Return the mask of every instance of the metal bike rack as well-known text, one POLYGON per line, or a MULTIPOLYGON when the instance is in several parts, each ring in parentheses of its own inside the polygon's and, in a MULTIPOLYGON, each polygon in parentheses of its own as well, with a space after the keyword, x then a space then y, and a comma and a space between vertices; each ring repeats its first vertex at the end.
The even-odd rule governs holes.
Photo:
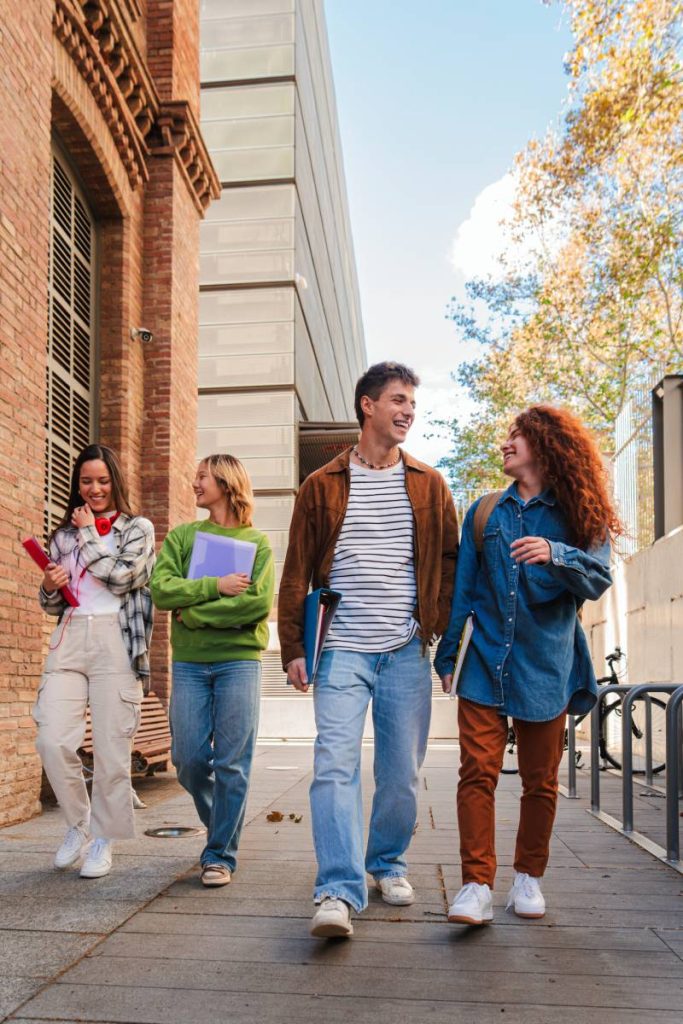
MULTIPOLYGON (((646 772, 652 780, 652 750, 650 693, 665 693, 672 694, 677 688, 677 684, 639 684, 631 687, 622 704, 622 815, 623 819, 622 828, 625 833, 632 833, 634 828, 633 785, 633 744, 632 721, 633 703, 640 697, 645 696, 646 720, 646 772)), ((667 782, 667 792, 669 787, 667 782)))
POLYGON ((680 862, 680 828, 679 801, 682 795, 683 773, 681 746, 682 731, 681 724, 681 709, 683 705, 683 686, 679 686, 668 701, 666 712, 666 770, 667 774, 666 799, 667 829, 667 861, 675 864, 680 862))
POLYGON ((591 812, 613 828, 616 820, 600 810, 600 751, 599 747, 600 733, 600 706, 606 697, 612 693, 628 693, 631 687, 624 684, 611 684, 601 687, 597 695, 597 701, 591 712, 591 812))
POLYGON ((591 713, 591 805, 589 813, 683 875, 683 863, 680 859, 679 798, 683 772, 680 753, 681 733, 680 709, 683 702, 683 686, 679 684, 640 684, 635 686, 611 684, 600 689, 596 704, 591 713), (645 695, 646 727, 646 778, 652 779, 651 707, 647 696, 653 693, 667 693, 671 695, 666 712, 666 744, 667 754, 666 777, 667 839, 666 849, 635 830, 633 826, 633 786, 632 713, 634 701, 645 695), (600 809, 600 726, 599 713, 600 703, 611 693, 623 694, 622 711, 622 795, 623 821, 619 821, 600 809))
POLYGON ((576 772, 577 768, 576 761, 576 720, 574 715, 570 714, 567 717, 567 742, 568 764, 568 775, 567 788, 559 784, 558 789, 562 796, 568 799, 578 799, 576 781, 577 777, 576 772))

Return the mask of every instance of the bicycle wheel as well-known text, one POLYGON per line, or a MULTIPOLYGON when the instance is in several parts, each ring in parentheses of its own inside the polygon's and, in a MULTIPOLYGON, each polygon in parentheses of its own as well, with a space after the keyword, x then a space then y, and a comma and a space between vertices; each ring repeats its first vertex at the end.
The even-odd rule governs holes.
MULTIPOLYGON (((601 718, 600 751, 602 758, 615 768, 621 771, 622 763, 615 754, 615 746, 621 747, 621 720, 622 702, 619 700, 607 705, 601 718)), ((633 774, 645 774, 645 697, 638 697, 634 702, 632 714, 632 728, 633 774)), ((665 763, 659 758, 665 749, 666 711, 666 704, 656 697, 651 697, 653 760, 653 773, 657 774, 665 770, 665 763)))
POLYGON ((519 770, 517 759, 516 738, 513 727, 509 727, 503 759, 503 764, 501 770, 502 774, 517 774, 519 770))

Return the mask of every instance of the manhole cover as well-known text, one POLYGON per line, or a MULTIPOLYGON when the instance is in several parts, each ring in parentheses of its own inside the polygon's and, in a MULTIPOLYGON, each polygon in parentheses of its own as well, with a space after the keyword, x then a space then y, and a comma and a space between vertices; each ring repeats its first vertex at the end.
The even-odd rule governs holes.
POLYGON ((199 827, 167 826, 144 830, 144 834, 151 837, 158 838, 185 838, 194 837, 205 833, 206 829, 199 827))

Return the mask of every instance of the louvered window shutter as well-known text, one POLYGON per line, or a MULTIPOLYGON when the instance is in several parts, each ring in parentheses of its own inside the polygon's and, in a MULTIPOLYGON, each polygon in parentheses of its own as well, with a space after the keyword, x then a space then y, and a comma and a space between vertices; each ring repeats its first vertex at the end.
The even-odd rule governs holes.
POLYGON ((53 151, 51 191, 51 228, 49 274, 49 313, 48 330, 45 507, 44 525, 46 536, 62 516, 68 501, 71 467, 78 452, 93 439, 94 385, 94 265, 95 231, 93 218, 66 163, 57 152, 53 151))

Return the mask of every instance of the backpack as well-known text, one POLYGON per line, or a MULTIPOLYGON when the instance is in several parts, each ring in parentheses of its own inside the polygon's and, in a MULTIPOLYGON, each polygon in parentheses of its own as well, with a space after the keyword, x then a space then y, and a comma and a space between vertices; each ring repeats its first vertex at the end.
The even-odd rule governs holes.
POLYGON ((494 507, 505 490, 497 490, 485 494, 480 500, 474 512, 473 533, 476 552, 481 553, 483 549, 483 539, 486 526, 494 507))

